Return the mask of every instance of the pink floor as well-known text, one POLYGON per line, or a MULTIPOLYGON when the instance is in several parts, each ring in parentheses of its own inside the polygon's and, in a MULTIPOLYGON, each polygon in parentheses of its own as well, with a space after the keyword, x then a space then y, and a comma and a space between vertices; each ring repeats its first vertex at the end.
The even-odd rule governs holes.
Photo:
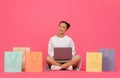
POLYGON ((23 72, 21 73, 8 73, 0 72, 0 78, 81 78, 79 77, 84 78, 120 78, 120 71, 110 72, 103 72, 99 73, 93 72, 77 71, 42 71, 44 72, 34 73, 23 72))

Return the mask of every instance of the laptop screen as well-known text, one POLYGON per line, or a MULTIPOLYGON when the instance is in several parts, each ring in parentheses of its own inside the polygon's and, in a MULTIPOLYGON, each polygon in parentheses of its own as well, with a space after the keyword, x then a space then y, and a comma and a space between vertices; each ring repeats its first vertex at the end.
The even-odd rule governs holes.
POLYGON ((72 59, 72 48, 68 47, 55 47, 54 50, 54 59, 57 60, 68 60, 72 59))

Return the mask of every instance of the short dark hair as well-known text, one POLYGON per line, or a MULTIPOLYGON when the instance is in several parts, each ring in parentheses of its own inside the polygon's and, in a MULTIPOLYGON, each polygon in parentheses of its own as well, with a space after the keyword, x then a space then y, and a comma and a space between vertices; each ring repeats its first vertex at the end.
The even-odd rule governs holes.
POLYGON ((64 23, 67 25, 67 31, 69 29, 70 25, 68 22, 64 21, 60 21, 59 24, 64 23))

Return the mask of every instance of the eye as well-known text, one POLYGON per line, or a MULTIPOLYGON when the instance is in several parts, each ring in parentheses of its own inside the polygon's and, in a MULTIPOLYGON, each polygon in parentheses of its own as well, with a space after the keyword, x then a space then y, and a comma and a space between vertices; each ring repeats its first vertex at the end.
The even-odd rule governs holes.
POLYGON ((64 29, 66 28, 64 27, 63 27, 64 29))

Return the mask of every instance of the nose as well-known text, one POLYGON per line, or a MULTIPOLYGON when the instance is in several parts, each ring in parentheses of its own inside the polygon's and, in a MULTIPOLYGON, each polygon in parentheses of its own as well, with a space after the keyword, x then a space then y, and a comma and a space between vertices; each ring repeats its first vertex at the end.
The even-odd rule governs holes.
POLYGON ((62 27, 59 27, 60 30, 62 30, 62 27))

